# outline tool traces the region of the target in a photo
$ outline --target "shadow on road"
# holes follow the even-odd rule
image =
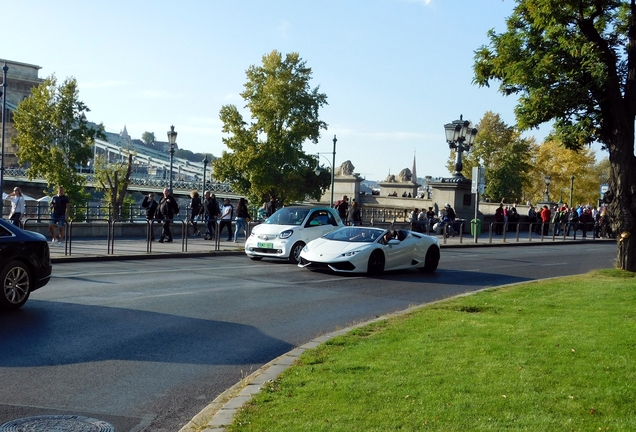
[[[26,307],[17,311],[0,311],[0,337],[2,352],[0,359],[0,367],[26,367],[59,365],[111,360],[141,361],[207,365],[262,364],[294,348],[288,343],[271,338],[252,326],[227,322],[200,319],[136,310],[33,300],[31,299]]]

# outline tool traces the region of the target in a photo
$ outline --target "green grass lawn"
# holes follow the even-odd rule
[[[454,431],[497,430],[560,431],[636,431],[636,274],[607,269],[576,277],[556,279],[490,290],[430,305],[401,316],[362,327],[304,353],[295,365],[269,384],[240,411],[227,431],[407,431],[431,430]]]

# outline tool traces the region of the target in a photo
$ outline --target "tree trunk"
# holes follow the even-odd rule
[[[621,133],[617,133],[608,146],[610,155],[611,171],[609,189],[605,197],[609,212],[612,229],[617,236],[618,252],[616,266],[620,269],[636,273],[636,158],[634,154],[634,130],[633,122]]]

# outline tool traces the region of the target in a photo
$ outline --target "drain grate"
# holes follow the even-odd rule
[[[0,425],[0,432],[114,432],[115,428],[110,424],[100,420],[81,416],[67,415],[46,415],[44,416],[37,416],[15,419]]]

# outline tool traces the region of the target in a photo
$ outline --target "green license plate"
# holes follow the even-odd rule
[[[272,249],[273,247],[273,243],[262,243],[260,242],[256,245],[260,248]]]

